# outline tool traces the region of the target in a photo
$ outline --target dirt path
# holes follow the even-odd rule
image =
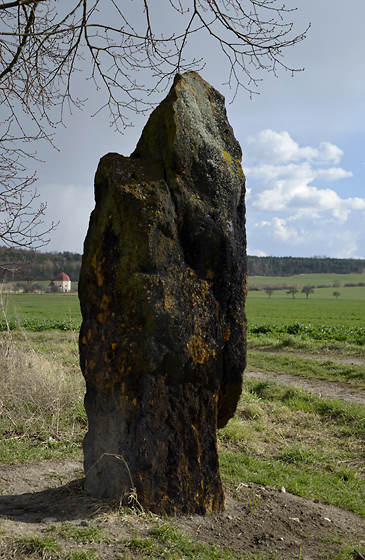
[[[296,375],[286,374],[277,375],[254,371],[245,371],[245,377],[249,379],[253,379],[261,381],[273,381],[281,385],[291,387],[298,387],[306,391],[328,398],[340,399],[347,402],[359,404],[365,406],[365,393],[354,390],[346,383],[307,379]]]

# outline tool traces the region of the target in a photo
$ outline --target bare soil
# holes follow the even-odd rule
[[[223,513],[210,516],[185,516],[173,520],[177,527],[199,541],[208,542],[235,551],[240,558],[248,554],[277,553],[277,557],[284,560],[332,558],[337,553],[343,541],[352,543],[353,557],[359,560],[365,558],[355,550],[365,545],[365,519],[340,508],[316,501],[304,499],[281,490],[243,482],[237,489],[226,489],[226,508]],[[65,521],[76,525],[94,524],[101,525],[109,539],[108,543],[94,543],[83,546],[75,550],[88,550],[92,548],[101,559],[115,560],[128,553],[124,541],[137,533],[146,537],[153,518],[144,514],[127,514],[115,503],[92,499],[83,492],[83,476],[82,463],[75,460],[55,460],[38,463],[0,466],[0,558],[24,559],[29,557],[14,551],[11,543],[18,537],[43,534],[50,523],[57,526]],[[365,396],[350,389],[346,384],[311,381],[294,376],[271,376],[255,372],[246,372],[249,377],[268,379],[287,385],[293,384],[328,397],[334,397],[365,405]]]

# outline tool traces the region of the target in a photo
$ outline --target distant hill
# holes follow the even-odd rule
[[[248,267],[250,276],[292,276],[300,274],[321,273],[347,274],[352,273],[365,273],[365,259],[340,259],[321,257],[302,258],[298,257],[268,257],[248,256]],[[63,270],[73,282],[78,281],[81,264],[82,255],[70,252],[58,252],[38,253],[34,255],[29,251],[17,249],[8,249],[0,246],[0,265],[6,265],[12,269],[12,263],[29,263],[23,268],[22,277],[27,280],[51,280]],[[7,279],[12,280],[9,276],[7,273]]]

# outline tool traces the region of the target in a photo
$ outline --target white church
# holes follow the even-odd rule
[[[68,275],[66,274],[63,271],[55,277],[51,282],[49,286],[47,291],[51,291],[53,286],[57,287],[59,292],[70,292],[71,290],[71,281]]]

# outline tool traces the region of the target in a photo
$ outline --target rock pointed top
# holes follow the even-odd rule
[[[218,186],[216,182],[217,169],[221,169],[226,177],[228,171],[233,171],[233,175],[238,176],[240,185],[243,177],[241,166],[242,151],[239,144],[234,136],[232,128],[227,119],[224,97],[195,72],[188,72],[182,75],[176,75],[172,88],[163,102],[155,109],[143,131],[140,141],[131,157],[136,158],[157,160],[162,163],[166,178],[178,175],[190,176],[194,182],[203,174],[205,185],[210,176],[215,176],[215,191]],[[237,187],[227,185],[229,197]]]

